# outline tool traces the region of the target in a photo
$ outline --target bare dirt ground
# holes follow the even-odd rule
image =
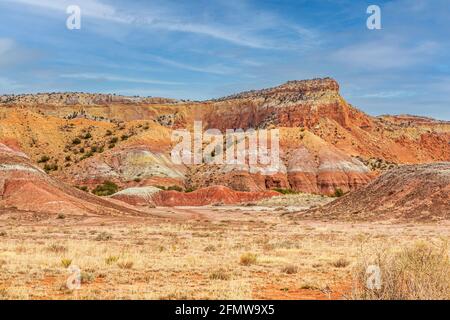
[[[150,209],[148,217],[63,216],[0,211],[0,299],[346,299],[351,295],[353,269],[363,255],[387,248],[398,248],[420,241],[438,245],[450,237],[450,224],[445,222],[429,224],[405,224],[381,222],[363,223],[294,219],[286,207],[270,207],[250,206],[190,207],[160,208]],[[81,289],[69,290],[65,284],[69,276],[68,265],[77,266],[81,269]]]

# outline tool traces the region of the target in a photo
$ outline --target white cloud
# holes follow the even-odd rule
[[[7,54],[14,46],[14,41],[10,39],[6,38],[0,38],[0,59],[1,59],[3,55]]]
[[[127,23],[131,21],[130,17],[123,15],[118,14],[115,7],[108,5],[96,0],[79,0],[75,1],[71,0],[4,0],[18,4],[36,7],[43,9],[47,9],[61,11],[65,12],[68,6],[73,5],[78,5],[81,9],[81,14],[90,17],[109,20],[119,22]]]
[[[404,91],[401,90],[397,91],[383,91],[372,93],[364,94],[359,97],[362,98],[377,98],[381,99],[406,97],[410,97],[415,95],[415,92],[409,91]]]
[[[232,12],[236,22],[220,24],[215,21],[197,22],[195,17],[189,15],[185,12],[176,12],[172,10],[169,4],[159,7],[150,2],[145,4],[150,8],[145,12],[130,12],[96,0],[77,0],[75,4],[81,7],[81,14],[88,17],[153,29],[194,34],[205,36],[221,40],[237,45],[251,48],[264,49],[291,49],[296,47],[285,42],[287,41],[279,41],[275,38],[259,36],[258,32],[273,28],[289,32],[294,31],[301,37],[293,41],[301,41],[310,42],[315,33],[308,29],[294,24],[290,25],[283,20],[266,12],[254,13],[251,8],[244,6],[240,8],[242,10]],[[15,4],[32,6],[37,8],[64,11],[70,5],[74,4],[74,0],[4,0]]]
[[[230,74],[236,72],[237,70],[233,68],[222,65],[216,65],[218,64],[203,67],[195,66],[189,64],[183,63],[169,59],[153,55],[147,55],[151,60],[170,66],[177,68],[183,69],[196,72],[216,74],[221,75]]]
[[[413,46],[400,45],[391,41],[375,41],[349,46],[341,49],[332,54],[332,58],[337,61],[355,67],[367,69],[384,69],[408,67],[426,61],[437,51],[438,45],[433,42],[426,42]]]
[[[0,94],[5,93],[9,93],[16,90],[17,89],[23,88],[23,85],[20,84],[15,81],[8,78],[2,77],[0,77]]]
[[[218,39],[227,41],[238,45],[245,46],[253,48],[275,48],[274,44],[271,44],[266,40],[259,39],[258,37],[249,35],[244,35],[240,34],[234,30],[227,29],[211,25],[201,24],[183,23],[179,22],[157,21],[153,21],[150,25],[159,28],[167,30],[188,33],[193,33],[207,36]]]
[[[31,58],[36,54],[34,50],[27,50],[18,46],[14,40],[7,38],[0,38],[0,67],[9,67],[13,66],[17,64],[22,64]]]

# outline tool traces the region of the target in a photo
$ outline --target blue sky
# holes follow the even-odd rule
[[[207,0],[146,0],[0,0],[0,93],[24,93],[66,91],[105,92],[129,95],[160,96],[198,100],[218,97],[245,90],[274,86],[289,80],[331,76],[340,82],[342,95],[352,104],[372,115],[409,113],[450,120],[450,0],[355,1],[351,0]],[[382,14],[382,30],[370,30],[366,28],[367,8],[371,4],[380,5]],[[68,5],[79,5],[82,11],[80,30],[67,30],[66,25]]]

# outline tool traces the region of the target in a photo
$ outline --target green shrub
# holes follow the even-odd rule
[[[292,194],[297,194],[299,193],[291,189],[275,188],[273,190],[280,193],[285,195]]]
[[[51,171],[55,171],[58,170],[58,165],[56,164],[45,164],[44,169],[47,173]]]
[[[72,263],[72,259],[64,258],[61,259],[61,264],[66,268],[68,268]]]
[[[345,194],[342,189],[338,188],[336,189],[335,190],[335,191],[333,195],[335,197],[341,197]]]
[[[76,188],[83,191],[88,192],[88,187],[86,186],[76,186]]]
[[[92,191],[93,194],[100,196],[107,196],[111,195],[115,193],[119,190],[119,187],[114,183],[110,181],[105,181],[103,184],[99,185],[94,189]]]
[[[116,137],[112,137],[109,141],[110,144],[114,144],[118,142],[118,138]]]
[[[75,138],[72,140],[72,144],[75,145],[77,145],[81,143],[81,140],[79,138]]]
[[[117,256],[109,256],[105,259],[105,263],[108,265],[110,265],[118,261],[119,259],[119,257]]]
[[[88,152],[81,157],[80,160],[83,160],[93,156],[95,154],[91,151]]]
[[[87,133],[83,136],[83,139],[88,139],[92,138],[91,132],[90,134],[89,132]]]
[[[169,190],[181,192],[184,190],[180,187],[175,185],[171,186],[170,186],[166,189]]]
[[[38,161],[38,163],[45,163],[50,160],[50,157],[46,155],[43,155]]]

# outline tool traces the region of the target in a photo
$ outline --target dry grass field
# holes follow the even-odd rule
[[[216,207],[154,209],[157,216],[141,217],[72,217],[0,213],[0,299],[334,299],[395,298],[393,290],[411,289],[407,278],[396,282],[394,278],[404,276],[401,264],[393,265],[393,261],[415,261],[422,274],[413,284],[417,294],[403,298],[449,298],[449,284],[448,249],[445,245],[450,233],[450,224],[360,223],[295,219],[281,208],[239,207]],[[378,259],[382,270],[386,266],[386,281],[395,282],[396,289],[389,283],[389,292],[369,292],[361,287],[365,275],[363,265],[373,258]],[[81,271],[81,287],[77,290],[68,289],[66,283],[70,274],[68,266],[78,266]],[[430,282],[429,277],[444,280],[431,288],[418,287],[417,283]],[[429,262],[433,265],[436,275],[427,273]],[[440,252],[440,258],[428,259],[434,252]],[[403,260],[389,258],[393,254],[401,255]]]

